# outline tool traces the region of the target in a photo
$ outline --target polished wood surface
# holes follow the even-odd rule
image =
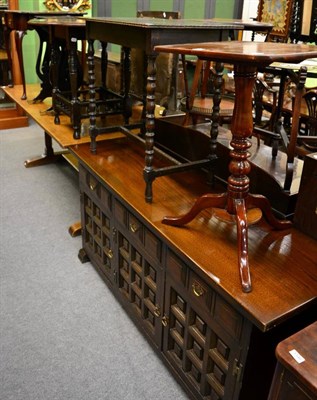
[[[162,177],[155,182],[156,195],[152,204],[144,202],[142,170],[144,161],[143,146],[126,138],[121,140],[102,141],[98,143],[98,153],[94,155],[90,153],[89,144],[75,145],[70,148],[77,158],[98,176],[158,232],[160,236],[194,263],[197,273],[204,276],[215,290],[226,296],[258,327],[263,331],[268,330],[316,302],[317,298],[317,250],[316,241],[293,228],[283,231],[272,231],[264,221],[255,224],[249,234],[249,249],[250,269],[253,281],[253,292],[246,294],[242,292],[239,278],[236,268],[237,259],[236,248],[236,231],[234,223],[229,225],[213,218],[210,209],[204,211],[186,227],[176,229],[161,222],[164,215],[176,215],[186,212],[198,197],[211,189],[206,183],[206,176],[198,172],[189,172]],[[167,165],[166,161],[159,162],[159,156],[155,158],[157,167]],[[219,193],[223,190],[220,186]]]
[[[33,18],[27,22],[27,26],[28,28],[34,26],[41,26],[45,27],[50,26],[56,26],[63,27],[61,26],[70,27],[78,27],[80,28],[84,26],[85,28],[85,19],[83,18],[77,18],[78,14],[70,18],[70,15],[66,16],[61,13],[60,12],[61,16],[51,15],[46,13],[46,16],[44,13],[44,18],[41,18],[41,14],[36,16],[36,18]],[[64,38],[66,39],[65,35]]]
[[[21,108],[5,108],[0,110],[0,130],[3,129],[9,129],[28,126],[28,119]]]
[[[276,355],[278,361],[275,372],[268,400],[308,400],[317,399],[317,322],[313,323],[277,344]]]
[[[316,57],[316,46],[303,44],[297,44],[266,42],[245,42],[235,41],[236,42],[207,43],[181,44],[156,46],[155,50],[159,52],[171,52],[181,54],[195,55],[200,58],[206,59],[210,59],[214,61],[229,62],[258,65],[269,65],[275,62],[298,63],[307,59]]]
[[[7,95],[20,106],[24,109],[27,114],[40,126],[46,131],[49,130],[50,135],[62,148],[66,148],[74,143],[71,131],[71,123],[67,116],[61,116],[61,125],[55,125],[53,116],[48,111],[52,104],[52,99],[50,98],[45,99],[42,103],[35,104],[21,99],[21,95],[22,85],[16,85],[13,87],[5,87],[4,90]],[[41,87],[37,84],[32,85],[28,85],[27,89],[30,96],[38,93]],[[80,142],[84,142],[89,141],[89,135],[80,139]]]
[[[56,162],[60,157],[65,155],[69,146],[75,143],[81,143],[90,142],[89,133],[89,120],[84,120],[82,124],[82,137],[79,139],[74,139],[72,133],[72,125],[69,119],[66,115],[61,115],[61,125],[56,125],[51,110],[51,99],[46,98],[43,102],[35,104],[21,99],[21,84],[16,86],[3,88],[6,94],[30,117],[44,130],[44,150],[42,155],[36,156],[29,159],[24,162],[25,167],[32,167],[46,164]],[[109,138],[121,137],[124,135],[116,131],[99,136],[98,140],[103,140]],[[27,85],[28,92],[32,95],[39,91],[39,85]],[[57,153],[53,148],[53,141],[56,141],[63,150]],[[102,123],[108,125],[114,125],[114,121],[110,118],[106,118]],[[72,165],[74,160],[69,160],[67,156],[66,158]],[[116,124],[124,122],[116,119]],[[136,112],[135,118],[139,118],[139,113]]]
[[[51,108],[52,100],[48,98],[41,103],[34,104],[25,100],[21,100],[20,96],[22,87],[17,84],[14,88],[8,87],[3,88],[6,94],[15,102],[24,109],[26,113],[40,126],[63,148],[67,148],[75,143],[81,143],[90,142],[89,133],[89,121],[85,120],[83,123],[83,127],[84,133],[80,139],[74,139],[72,135],[72,126],[71,122],[67,116],[61,114],[61,125],[54,125],[54,117],[48,110]],[[27,85],[27,89],[31,96],[39,91],[40,86],[36,84]],[[102,135],[97,140],[103,140],[107,137],[117,137],[122,135],[115,132]]]
[[[304,382],[317,397],[317,321],[315,323],[302,330],[283,341],[277,346],[276,353],[278,361],[288,369],[297,377]],[[293,358],[289,352],[294,349],[306,360],[302,363],[299,363]]]
[[[317,46],[287,44],[264,42],[266,43],[232,41],[232,42],[184,44],[186,45],[156,46],[154,50],[179,54],[195,55],[201,60],[220,62],[228,62],[234,65],[235,93],[235,104],[231,126],[232,136],[231,145],[233,149],[230,154],[231,158],[229,165],[229,170],[231,174],[228,178],[228,184],[227,191],[221,195],[207,194],[197,199],[189,212],[176,217],[168,216],[163,219],[164,223],[176,226],[181,226],[188,223],[198,215],[205,208],[213,208],[221,219],[231,222],[235,221],[237,226],[238,258],[238,265],[243,292],[250,292],[252,288],[249,266],[248,233],[248,226],[258,220],[250,215],[250,209],[259,208],[270,225],[276,229],[288,229],[290,221],[279,220],[272,214],[269,201],[263,196],[249,193],[249,179],[250,165],[248,160],[250,156],[249,149],[251,145],[249,138],[253,133],[252,95],[258,67],[268,65],[275,61],[299,62],[317,56]],[[153,139],[148,135],[148,149]],[[149,160],[146,165],[147,170],[152,169]],[[290,143],[294,141],[291,135]],[[219,214],[218,209],[223,210]]]

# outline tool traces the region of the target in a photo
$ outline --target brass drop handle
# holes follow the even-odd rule
[[[139,226],[134,223],[130,223],[129,227],[131,232],[134,233],[136,233],[138,231],[139,227]]]
[[[168,325],[169,321],[168,317],[165,315],[164,315],[161,322],[163,323],[161,324],[165,327]]]
[[[97,181],[91,178],[89,182],[89,186],[92,191],[96,190],[98,183]]]
[[[161,313],[160,314],[160,309],[157,305],[156,308],[154,310],[154,312],[153,312],[156,317],[160,317]]]
[[[109,250],[105,251],[106,256],[110,259],[114,258],[113,257],[113,251],[111,249],[107,249]]]
[[[192,285],[192,289],[195,296],[200,297],[205,293],[205,291],[201,285],[199,283],[195,282]]]

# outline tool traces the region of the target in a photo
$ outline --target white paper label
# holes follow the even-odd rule
[[[297,363],[301,363],[305,361],[305,359],[294,349],[290,351],[289,352],[293,358],[294,358]]]

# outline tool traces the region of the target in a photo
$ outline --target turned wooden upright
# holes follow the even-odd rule
[[[238,251],[238,263],[243,292],[248,292],[252,290],[248,258],[248,224],[257,222],[262,217],[262,213],[271,226],[277,229],[283,229],[291,227],[291,222],[276,219],[271,210],[269,201],[263,196],[249,193],[249,179],[250,165],[248,161],[249,154],[248,150],[251,145],[249,138],[252,134],[253,129],[252,106],[252,93],[258,67],[266,66],[275,61],[290,62],[297,63],[308,58],[317,57],[317,46],[264,42],[266,43],[232,41],[234,42],[203,43],[176,45],[156,46],[154,51],[195,55],[202,60],[230,63],[234,65],[235,95],[235,103],[231,128],[232,134],[229,170],[231,174],[228,179],[227,192],[218,195],[212,194],[207,194],[199,198],[187,214],[177,217],[165,217],[162,223],[179,226],[189,223],[201,211],[206,208],[212,208],[215,216],[223,220],[236,223],[237,227]]]

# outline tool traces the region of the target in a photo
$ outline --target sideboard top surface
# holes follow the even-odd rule
[[[317,242],[294,228],[283,231],[276,231],[264,222],[249,226],[249,257],[251,276],[253,289],[251,293],[243,293],[239,277],[237,254],[236,229],[235,224],[230,225],[212,217],[211,210],[205,210],[185,227],[174,227],[165,225],[161,222],[164,216],[178,216],[187,212],[197,197],[211,190],[206,184],[206,177],[197,171],[182,173],[161,177],[155,180],[153,186],[154,199],[151,204],[145,202],[144,196],[145,184],[143,179],[144,157],[144,149],[140,144],[124,138],[99,142],[96,156],[90,153],[89,144],[73,145],[70,149],[80,161],[102,180],[134,210],[175,250],[181,253],[192,266],[220,293],[231,300],[241,312],[263,331],[267,330],[294,315],[317,300]],[[155,162],[160,164],[160,160],[155,156]]]

